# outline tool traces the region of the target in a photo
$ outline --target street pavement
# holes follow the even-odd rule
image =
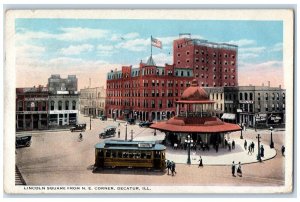
[[[105,126],[114,125],[118,126],[118,123],[111,120],[105,121],[101,121],[98,119],[92,119],[91,131],[89,117],[80,116],[80,122],[87,122],[87,129],[83,134],[83,141],[79,142],[78,139],[79,132],[62,131],[34,133],[33,134],[31,147],[18,148],[16,154],[16,163],[27,185],[134,185],[240,185],[244,186],[251,185],[284,185],[285,169],[285,158],[281,155],[280,150],[281,146],[285,144],[285,131],[279,130],[273,131],[273,137],[275,145],[275,149],[270,149],[269,145],[270,141],[270,131],[265,130],[257,131],[250,129],[243,131],[243,135],[244,139],[240,140],[240,132],[230,133],[230,140],[236,140],[236,148],[230,152],[224,148],[220,148],[218,153],[212,149],[208,152],[198,151],[194,154],[191,150],[192,165],[186,165],[187,155],[187,150],[174,150],[168,146],[166,158],[172,160],[177,163],[176,168],[177,174],[173,177],[164,172],[158,172],[141,170],[123,169],[108,170],[98,173],[92,173],[92,170],[95,158],[94,149],[94,145],[104,139],[99,139],[99,134]],[[165,134],[158,131],[155,137],[154,132],[151,128],[141,128],[136,125],[127,125],[127,139],[140,140],[151,140],[160,141],[164,138]],[[263,162],[257,162],[256,158],[257,148],[257,141],[256,137],[259,132],[262,137],[262,143],[265,149],[265,157]],[[231,161],[242,162],[243,177],[239,178],[233,178],[231,174]],[[244,140],[255,142],[255,152],[251,155],[244,150],[243,145]],[[125,123],[121,122],[119,127],[121,134],[120,139],[125,139],[126,129]],[[200,154],[202,157],[204,166],[200,168],[197,166]],[[118,139],[117,135],[112,139]]]

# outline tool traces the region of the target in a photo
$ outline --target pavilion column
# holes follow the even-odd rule
[[[180,115],[179,114],[179,105],[181,104],[177,104],[176,109],[176,116]]]

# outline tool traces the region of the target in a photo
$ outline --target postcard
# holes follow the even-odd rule
[[[91,10],[10,10],[6,12],[5,30],[4,107],[4,189],[7,194],[21,194],[67,193],[76,194],[113,194],[136,193],[140,194],[181,193],[201,194],[206,193],[291,193],[293,189],[293,127],[294,13],[292,9],[151,9],[97,9]]]

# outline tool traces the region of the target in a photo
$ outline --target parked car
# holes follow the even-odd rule
[[[85,123],[83,124],[77,124],[73,127],[70,128],[71,133],[72,132],[77,131],[85,131],[86,129],[86,124]]]
[[[128,119],[127,120],[128,124],[133,125],[135,124],[135,119],[134,118],[130,118]]]
[[[104,129],[99,135],[100,140],[102,138],[114,137],[116,133],[116,128],[118,127],[114,126],[109,126],[105,128]]]
[[[99,116],[99,119],[102,121],[106,121],[107,120],[107,116],[103,115]]]
[[[142,127],[148,127],[152,124],[154,123],[152,122],[147,121],[143,121],[139,123],[139,126]]]
[[[30,147],[31,143],[31,141],[32,135],[30,134],[17,134],[16,137],[16,147],[24,146],[29,147]]]

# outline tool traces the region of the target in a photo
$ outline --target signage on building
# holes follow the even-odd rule
[[[253,104],[255,102],[251,101],[239,101],[239,103],[246,104]]]
[[[57,94],[69,94],[69,91],[57,91]]]
[[[49,112],[45,111],[17,111],[16,114],[46,114]]]
[[[225,100],[224,103],[228,104],[232,104],[234,102],[231,100]]]
[[[237,113],[241,113],[242,111],[242,109],[237,109]]]
[[[78,110],[53,110],[49,112],[51,113],[49,114],[63,114],[74,113],[78,113]]]
[[[48,101],[48,98],[46,97],[36,97],[34,98],[26,98],[23,100],[28,101]]]

